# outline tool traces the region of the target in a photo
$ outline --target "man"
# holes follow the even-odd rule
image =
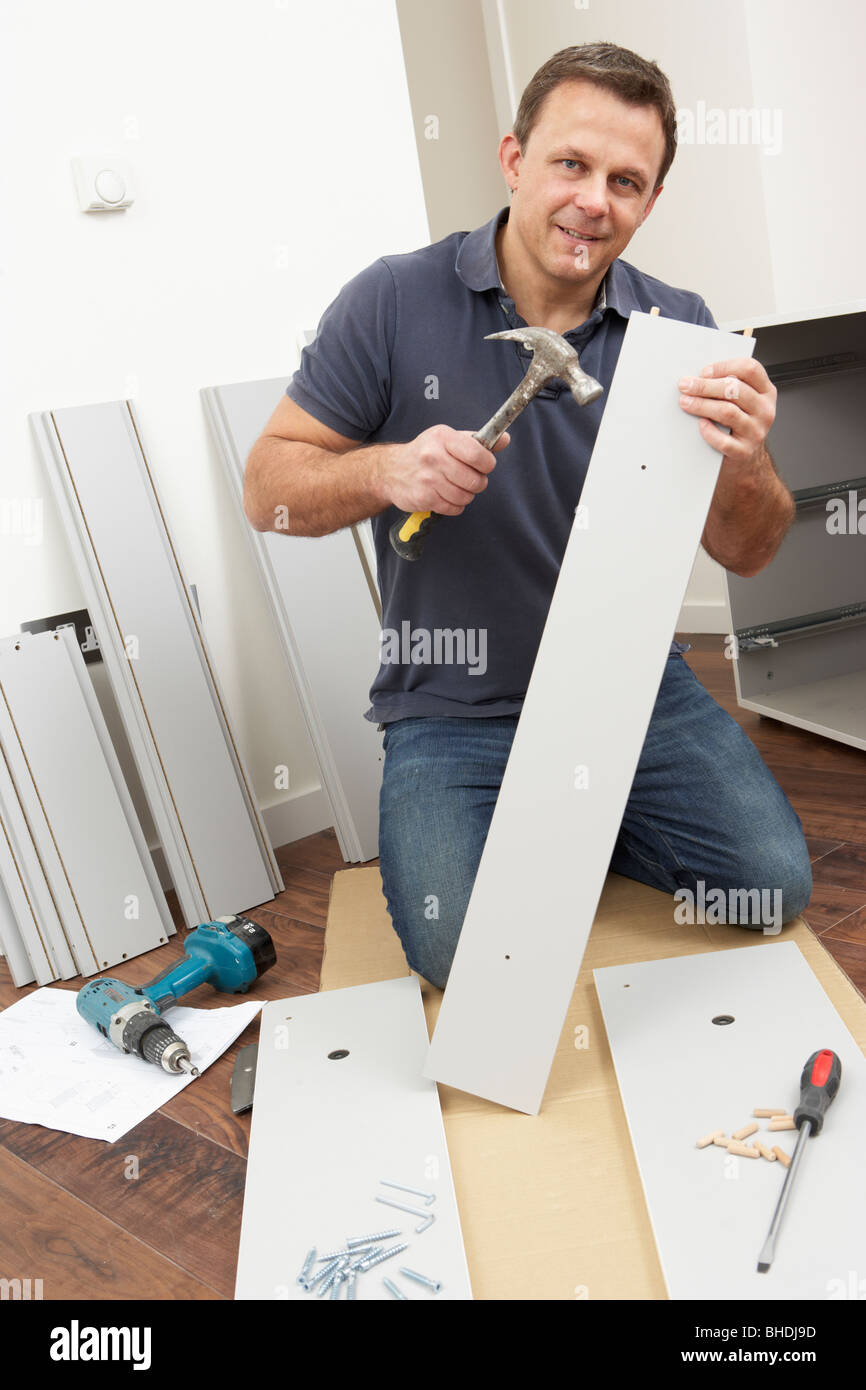
[[[715,327],[701,296],[665,285],[618,258],[661,194],[675,151],[675,110],[669,84],[656,65],[611,44],[591,44],[556,53],[532,79],[498,153],[513,201],[487,225],[407,255],[382,258],[348,284],[324,315],[316,339],[248,460],[244,508],[257,530],[276,529],[277,508],[287,508],[291,534],[320,536],[372,516],[383,605],[382,653],[367,716],[384,726],[386,754],[380,805],[380,859],[385,899],[411,968],[444,987],[631,308]],[[663,890],[780,892],[783,922],[799,913],[812,893],[809,859],[798,817],[747,737],[696,680],[673,642],[610,867]],[[748,357],[710,365],[696,381],[670,384],[708,443],[724,456],[702,544],[726,568],[748,577],[770,562],[793,516],[793,502],[765,448],[777,395],[762,366]],[[537,397],[490,454],[471,437],[520,381],[529,359],[519,343],[484,343],[484,334],[527,324],[555,329],[578,350],[583,368],[607,389],[599,400],[581,409],[558,382]],[[387,533],[398,512],[441,513],[418,562],[397,557]],[[586,680],[606,654],[586,651]],[[545,864],[526,864],[526,873],[545,873]]]

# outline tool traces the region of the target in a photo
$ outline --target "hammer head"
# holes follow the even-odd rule
[[[530,394],[534,394],[553,379],[561,379],[565,381],[578,405],[583,406],[598,398],[603,392],[603,386],[580,367],[577,353],[564,338],[552,330],[539,327],[508,330],[486,335],[489,340],[516,340],[535,355],[524,380]]]

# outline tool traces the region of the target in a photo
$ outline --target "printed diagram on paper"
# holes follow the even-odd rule
[[[0,1013],[0,1116],[113,1143],[195,1079],[186,1075],[172,1076],[139,1058],[121,1052],[78,1015],[74,990],[41,988]],[[260,1010],[261,1002],[249,1002],[216,1009],[173,1008],[168,1016],[172,1026],[188,1044],[196,1066],[203,1071],[228,1048]]]

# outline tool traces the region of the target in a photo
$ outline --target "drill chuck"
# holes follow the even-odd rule
[[[172,1074],[177,1074],[184,1070],[198,1076],[198,1070],[192,1067],[188,1046],[175,1033],[149,1001],[138,999],[122,1008],[113,1016],[110,1027],[111,1039],[124,1051],[132,1053]]]

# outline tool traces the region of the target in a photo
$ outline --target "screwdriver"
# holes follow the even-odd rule
[[[775,1254],[775,1241],[807,1138],[819,1134],[823,1126],[825,1114],[837,1093],[841,1079],[841,1060],[831,1049],[823,1049],[812,1054],[804,1066],[800,1081],[800,1100],[793,1117],[799,1132],[791,1162],[786,1174],[766,1240],[760,1254],[757,1270],[763,1273],[769,1270]]]

